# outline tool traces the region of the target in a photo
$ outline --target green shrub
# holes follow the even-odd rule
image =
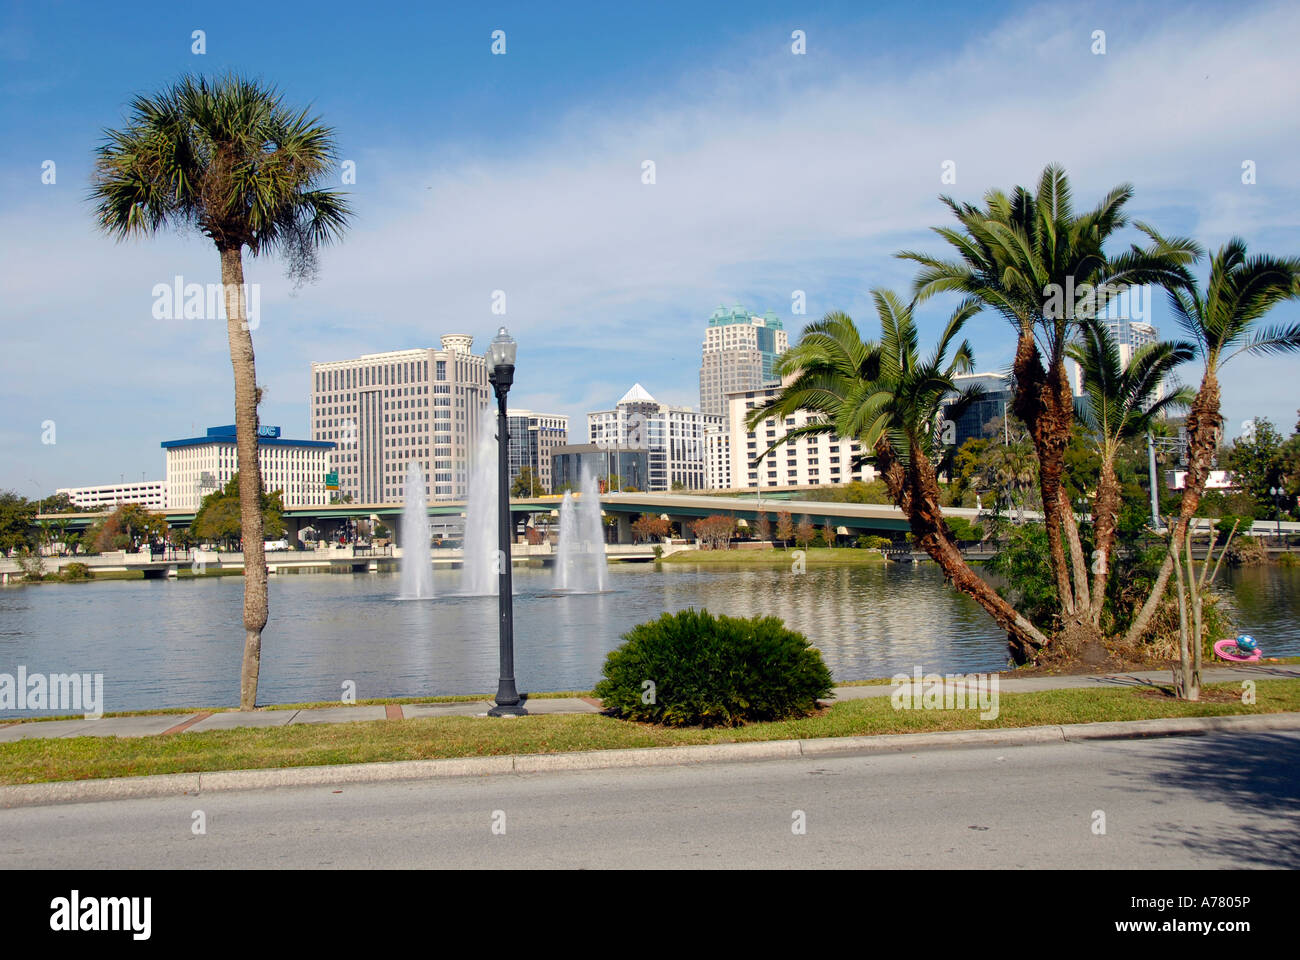
[[[623,636],[624,644],[609,653],[595,693],[614,714],[623,718],[669,725],[736,726],[749,721],[776,720],[806,715],[817,707],[818,698],[830,695],[832,678],[819,653],[801,633],[790,630],[776,617],[733,618],[690,609],[635,626]]]
[[[64,565],[59,572],[59,579],[65,581],[73,581],[88,580],[93,578],[93,573],[85,563],[77,562],[74,562]]]
[[[1300,563],[1300,558],[1296,554],[1289,552],[1278,554],[1276,560],[1279,565],[1288,567],[1295,566]]]
[[[857,544],[860,548],[867,549],[884,549],[890,547],[892,543],[890,539],[882,536],[874,535],[862,535],[857,538]]]

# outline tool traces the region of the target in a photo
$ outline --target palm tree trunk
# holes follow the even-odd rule
[[[1090,609],[1092,602],[1087,581],[1088,569],[1082,547],[1078,527],[1063,485],[1060,489],[1061,510],[1067,542],[1070,550],[1070,562],[1077,609],[1084,610]]]
[[[1113,457],[1105,457],[1101,465],[1096,499],[1094,505],[1095,559],[1092,587],[1091,618],[1094,626],[1099,626],[1108,582],[1112,554],[1116,533],[1116,522],[1120,500],[1120,487],[1115,473]]]
[[[1045,371],[1031,329],[1020,332],[1013,369],[1017,382],[1013,410],[1028,427],[1039,463],[1039,481],[1049,546],[1049,558],[1055,577],[1063,619],[1074,613],[1075,604],[1062,533],[1063,522],[1060,498],[1061,479],[1064,467],[1064,452],[1068,442],[1072,423],[1073,401],[1062,363],[1059,370]]]
[[[243,613],[245,641],[241,678],[240,710],[252,710],[256,705],[261,653],[261,632],[268,620],[267,569],[265,561],[261,500],[262,486],[258,453],[258,402],[253,344],[245,313],[241,247],[220,250],[230,352],[234,376],[236,436],[244,575],[244,598]]]
[[[1185,422],[1188,438],[1188,465],[1178,519],[1170,546],[1171,551],[1181,550],[1192,518],[1198,508],[1208,480],[1211,465],[1221,437],[1220,390],[1214,368],[1215,358],[1211,358]],[[1172,552],[1166,556],[1150,593],[1141,610],[1130,626],[1125,638],[1127,644],[1136,644],[1145,633],[1166,592],[1171,574],[1174,570],[1174,557]]]
[[[1008,643],[1014,658],[1019,662],[1027,662],[1037,651],[1048,645],[1049,639],[1016,610],[985,581],[973,572],[957,548],[942,516],[937,478],[930,462],[922,451],[914,451],[906,471],[887,441],[882,438],[876,445],[877,465],[896,504],[904,511],[917,544],[941,567],[956,589],[973,598],[1008,634]]]

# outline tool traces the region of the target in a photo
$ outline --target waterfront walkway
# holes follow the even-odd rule
[[[424,702],[380,705],[344,705],[298,709],[265,708],[247,712],[235,710],[182,710],[152,715],[36,721],[30,720],[0,720],[0,743],[32,738],[66,738],[88,736],[139,737],[240,728],[286,726],[291,724],[361,722],[453,716],[485,716],[494,703],[488,699],[453,702]],[[1122,673],[1021,677],[999,674],[999,693],[1023,693],[1062,689],[1103,689],[1168,686],[1171,681],[1170,670],[1153,670]],[[1203,683],[1217,683],[1253,679],[1300,679],[1300,664],[1263,664],[1207,667],[1202,673]],[[529,714],[599,714],[599,701],[583,697],[531,697],[524,704]],[[889,684],[842,686],[833,689],[836,701],[890,696],[894,688]]]

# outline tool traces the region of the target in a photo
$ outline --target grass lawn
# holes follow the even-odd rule
[[[795,562],[797,547],[785,550],[779,549],[764,550],[748,549],[683,551],[664,557],[660,562],[666,564],[719,564],[787,566]],[[807,565],[871,565],[888,563],[887,559],[879,551],[846,547],[836,548],[819,547],[803,550]]]
[[[1269,713],[1300,710],[1300,680],[1258,680],[1256,705],[1231,702],[1187,704],[1135,690],[1068,690],[1001,695],[999,718],[982,722],[976,711],[893,710],[888,697],[839,702],[816,716],[791,721],[753,724],[742,728],[672,729],[641,725],[592,714],[533,716],[506,721],[467,717],[302,725],[132,738],[83,737],[30,739],[0,744],[0,783],[12,784],[154,774],[495,755],[520,754],[971,729],[987,729],[1100,721]],[[1204,689],[1240,692],[1238,683],[1209,685]]]

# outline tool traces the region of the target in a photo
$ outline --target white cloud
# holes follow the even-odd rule
[[[249,275],[265,283],[258,369],[271,389],[266,420],[303,422],[309,361],[433,343],[442,332],[473,332],[480,350],[500,319],[488,312],[492,290],[507,291],[507,324],[522,343],[515,403],[570,414],[575,440],[583,437],[586,410],[608,407],[636,379],[667,400],[694,401],[703,321],[717,303],[737,301],[783,314],[794,333],[805,318],[789,317],[789,290],[807,290],[810,315],[848,305],[867,326],[865,288],[880,283],[906,287],[910,269],[889,256],[902,246],[940,247],[925,229],[944,220],[939,192],[974,201],[986,188],[1032,181],[1049,160],[1067,164],[1081,204],[1122,180],[1138,188],[1133,213],[1213,245],[1234,231],[1259,246],[1296,222],[1297,188],[1288,174],[1300,143],[1293,122],[1300,100],[1291,62],[1300,9],[1274,4],[1234,11],[1191,9],[1164,23],[1144,23],[1121,9],[1096,19],[1049,8],[1020,14],[956,51],[924,62],[903,62],[882,54],[832,62],[827,56],[738,58],[739,67],[695,72],[648,98],[577,103],[549,140],[515,143],[504,129],[499,155],[470,157],[450,145],[434,161],[378,144],[358,157],[359,218],[344,245],[325,252],[321,281],[292,300],[274,265],[250,264]],[[231,390],[222,330],[195,332],[135,322],[142,290],[178,272],[216,272],[215,257],[203,242],[159,241],[120,249],[91,233],[85,210],[28,205],[5,216],[28,242],[0,267],[12,296],[5,336],[18,344],[0,364],[10,391],[36,397],[53,388],[30,363],[51,329],[87,345],[86,389],[100,389],[115,378],[89,359],[114,357],[156,365],[176,361],[219,409]],[[1004,326],[991,319],[973,331],[981,368],[1004,363],[1009,353]],[[1250,378],[1246,363],[1225,382],[1225,408],[1235,416],[1234,391]],[[1240,160],[1257,160],[1259,184],[1240,185]],[[1273,398],[1269,414],[1287,422],[1292,395]],[[1108,54],[1092,56],[1090,34],[1106,27]],[[641,162],[656,162],[657,184],[641,184]],[[957,164],[956,185],[939,182],[945,159]],[[110,402],[139,412],[130,393],[117,392]],[[25,334],[15,318],[36,321]]]

